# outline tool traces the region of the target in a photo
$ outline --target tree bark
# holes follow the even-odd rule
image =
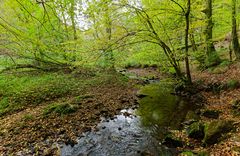
[[[74,40],[77,40],[78,39],[77,34],[76,26],[75,19],[75,8],[74,10],[75,6],[75,0],[71,0],[70,9],[70,16],[73,32],[73,36]]]
[[[212,29],[213,29],[212,13],[212,0],[207,0],[206,8],[205,12],[207,19],[207,24],[205,32],[206,39],[205,37],[206,43],[206,50],[207,56],[209,56],[214,52],[216,52],[212,39],[213,33]]]
[[[189,17],[191,9],[191,2],[192,1],[188,0],[187,5],[187,10],[185,12],[186,29],[185,32],[185,61],[186,71],[188,84],[189,83],[191,84],[192,82],[190,69],[188,53],[189,50],[188,45],[189,32],[190,22]]]
[[[240,60],[240,48],[238,38],[237,29],[236,14],[236,0],[232,0],[232,36],[231,34],[232,38],[232,44],[233,50],[236,56],[236,60]]]

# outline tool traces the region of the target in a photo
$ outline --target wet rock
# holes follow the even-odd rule
[[[216,121],[212,121],[212,122],[205,125],[204,131],[205,135],[204,136],[203,143],[204,147],[206,145],[211,145],[216,143],[220,140],[223,135],[224,134],[229,132],[234,128],[233,126],[233,122],[231,121],[220,120]]]
[[[128,112],[124,112],[123,115],[126,117],[128,117],[132,115],[132,114]]]
[[[204,125],[200,122],[195,122],[191,124],[187,129],[187,131],[188,137],[196,139],[203,139],[204,137]]]
[[[103,126],[102,129],[106,129],[106,126]]]
[[[208,118],[217,119],[219,118],[220,111],[216,110],[204,110],[201,115]]]
[[[72,147],[76,144],[78,143],[70,138],[68,138],[65,142],[66,145],[70,145]]]
[[[180,140],[174,138],[170,136],[167,136],[164,140],[162,144],[170,148],[184,147],[183,146],[183,142]]]

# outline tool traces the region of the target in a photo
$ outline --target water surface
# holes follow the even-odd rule
[[[140,104],[138,110],[127,109],[129,110],[122,110],[120,114],[116,115],[114,119],[103,119],[98,125],[99,132],[92,131],[86,133],[78,140],[78,144],[73,147],[69,146],[64,146],[62,149],[62,156],[85,156],[83,155],[91,156],[135,156],[142,155],[161,156],[176,155],[176,150],[168,148],[160,144],[167,134],[169,129],[181,129],[181,122],[184,120],[187,112],[193,108],[184,100],[180,97],[170,94],[173,92],[172,81],[163,81],[158,83],[153,83],[142,87],[140,94],[147,95],[140,100]]]

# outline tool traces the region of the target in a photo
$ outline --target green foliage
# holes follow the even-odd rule
[[[221,62],[221,61],[217,53],[215,52],[211,53],[205,60],[205,65],[207,68],[216,66],[220,64]]]
[[[46,116],[52,113],[56,113],[61,115],[65,115],[70,114],[76,112],[78,107],[75,105],[70,104],[66,103],[56,103],[52,104],[48,106],[44,109],[43,115]]]
[[[228,60],[223,60],[220,64],[219,66],[222,67],[227,67],[232,64],[232,62]]]
[[[200,70],[201,69],[205,69],[205,64],[206,56],[204,51],[196,51],[192,53],[192,56],[194,59],[195,60],[198,62]]]

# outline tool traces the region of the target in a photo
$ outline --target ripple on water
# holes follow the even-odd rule
[[[69,146],[64,146],[61,151],[63,156],[82,156],[86,155],[91,156],[130,156],[141,155],[144,153],[148,153],[155,156],[162,155],[158,153],[166,153],[163,155],[172,155],[170,151],[167,150],[161,146],[159,141],[151,136],[151,134],[144,130],[144,129],[141,125],[140,121],[139,116],[131,115],[127,116],[123,115],[126,111],[131,114],[131,113],[135,113],[131,109],[129,110],[125,110],[121,111],[121,115],[117,115],[115,119],[108,122],[104,119],[98,124],[99,131],[95,132],[89,132],[85,133],[84,137],[83,137],[78,140],[78,144],[73,147]]]

